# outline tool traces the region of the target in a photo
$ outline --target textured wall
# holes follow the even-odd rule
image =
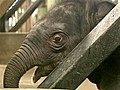
[[[8,33],[0,33],[0,64],[5,64],[9,61],[12,56],[17,50],[20,46],[26,35],[26,33],[24,34]]]

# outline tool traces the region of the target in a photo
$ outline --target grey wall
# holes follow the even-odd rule
[[[0,33],[0,64],[7,64],[7,63],[13,55],[19,48],[25,37],[27,33],[22,34],[24,33],[19,34],[21,33],[18,34],[14,33]]]

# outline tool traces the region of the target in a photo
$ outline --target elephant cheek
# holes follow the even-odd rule
[[[19,81],[20,79],[26,71],[37,65],[41,65],[41,64],[40,60],[37,60],[38,54],[37,55],[38,51],[39,50],[32,50],[37,47],[34,47],[34,45],[31,46],[33,46],[31,49],[30,45],[26,44],[22,44],[22,45],[18,51],[17,51],[8,64],[5,71],[4,76],[4,81],[3,81],[5,89],[6,88],[15,88],[19,87]]]

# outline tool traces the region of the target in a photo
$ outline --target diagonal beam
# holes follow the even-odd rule
[[[75,49],[66,57],[63,61],[47,78],[39,87],[42,88],[61,88],[74,89],[78,87],[78,85],[82,83],[94,69],[98,67],[105,59],[106,58],[120,45],[120,3],[115,6],[115,7],[92,31],[85,37],[83,41],[79,43]]]
[[[21,16],[19,20],[14,27],[11,27],[13,28],[8,31],[11,32],[16,32],[25,22],[31,15],[34,11],[44,0],[37,0],[32,4],[34,5],[32,5],[27,9],[29,10],[25,10],[27,11]]]
[[[17,9],[18,11],[18,8],[26,1],[24,0],[18,0],[13,7],[9,10],[8,11],[7,13],[6,11],[5,17],[7,20],[14,14]]]
[[[12,4],[15,0],[1,0],[0,3],[0,18],[5,14],[8,9]]]

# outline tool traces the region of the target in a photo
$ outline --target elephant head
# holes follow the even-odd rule
[[[11,59],[6,68],[4,76],[4,87],[7,88],[19,87],[19,81],[20,79],[26,71],[34,67],[34,66],[38,66],[38,68],[35,73],[34,79],[34,83],[35,82],[41,77],[49,74],[63,59],[69,53],[92,29],[113,7],[113,4],[112,4],[108,2],[101,2],[97,0],[64,0],[66,1],[60,3],[57,5],[52,9],[40,20],[35,24],[29,33],[26,37],[19,49],[14,55]]]

